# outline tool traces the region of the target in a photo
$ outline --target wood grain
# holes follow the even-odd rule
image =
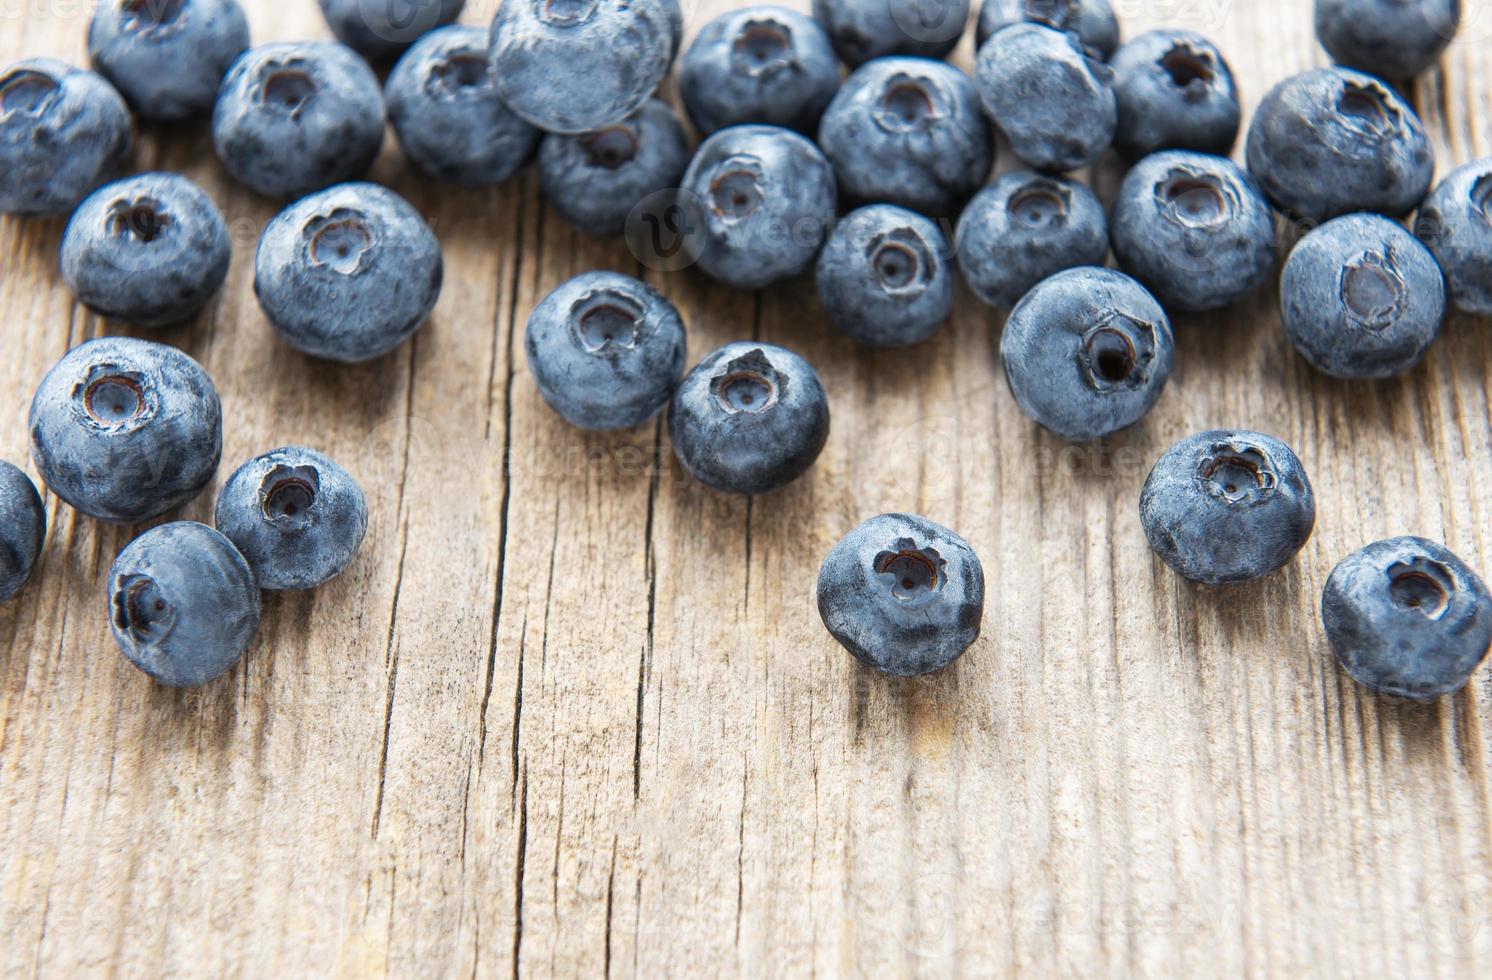
[[[203,182],[234,221],[236,262],[225,294],[200,323],[165,335],[208,366],[225,401],[227,465],[277,445],[306,441],[344,462],[368,490],[373,516],[367,544],[349,573],[316,593],[268,597],[262,639],[232,675],[195,693],[156,688],[118,657],[108,633],[101,582],[132,531],[84,521],[49,497],[50,536],[37,579],[0,613],[0,974],[407,975],[1179,975],[1470,976],[1492,971],[1492,687],[1483,671],[1463,693],[1426,709],[1369,698],[1336,668],[1314,612],[1326,572],[1347,551],[1385,534],[1423,533],[1492,572],[1489,324],[1455,317],[1423,368],[1390,383],[1342,385],[1309,372],[1281,335],[1272,287],[1233,311],[1179,324],[1178,372],[1144,424],[1097,447],[1067,447],[1018,413],[994,364],[998,320],[961,291],[958,313],[937,339],[905,353],[861,351],[826,326],[806,282],[739,295],[690,272],[648,276],[679,303],[691,330],[691,357],[743,336],[791,345],[819,367],[831,396],[835,430],[819,466],[786,492],[749,501],[712,494],[683,479],[659,425],[608,437],[570,430],[541,403],[521,354],[521,329],[532,304],[566,277],[591,268],[639,269],[622,244],[584,239],[541,202],[532,173],[492,192],[438,190],[411,176],[391,143],[375,173],[429,214],[447,254],[447,287],[432,322],[407,347],[367,368],[337,368],[302,359],[274,339],[251,294],[251,248],[272,209],[222,176],[201,125],[144,134],[137,167],[181,169]],[[1177,437],[1220,424],[1263,428],[1298,448],[1319,493],[1319,529],[1299,560],[1267,582],[1222,591],[1186,585],[1151,557],[1137,523],[1136,494],[1150,462]],[[819,561],[838,537],[870,513],[917,510],[964,533],[982,556],[991,581],[984,636],[952,670],[919,682],[890,682],[862,671],[822,631],[811,596]],[[72,343],[118,329],[74,307],[54,268],[62,222],[0,219],[0,415],[3,458],[27,460],[25,416],[34,385]],[[1170,23],[1209,33],[1231,58],[1250,105],[1285,74],[1322,61],[1303,1],[1116,0],[1128,34]],[[1472,0],[1462,41],[1410,92],[1440,149],[1441,168],[1492,152],[1492,8]],[[0,3],[0,60],[43,54],[81,60],[86,3]],[[312,2],[247,2],[258,40],[324,35]],[[691,32],[727,3],[685,4]],[[183,514],[206,519],[211,493]]]

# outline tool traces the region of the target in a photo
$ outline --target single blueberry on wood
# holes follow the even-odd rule
[[[1484,658],[1492,641],[1492,599],[1481,579],[1449,549],[1420,537],[1396,537],[1371,544],[1345,558],[1329,575],[1322,597],[1321,612],[1327,637],[1342,666],[1352,678],[1378,694],[1426,702],[1462,689]]]
[[[146,119],[169,121],[180,120],[212,108],[221,82],[234,60],[251,44],[248,22],[238,0],[100,0],[88,29],[88,48],[93,66],[117,88],[133,110]]]
[[[1148,32],[1123,45],[1113,57],[1118,118],[1114,147],[1131,162],[1162,149],[1184,149],[1222,156],[1230,154],[1239,130],[1241,111],[1238,91],[1228,64],[1217,47],[1199,33],[1183,30],[1160,30]]]
[[[943,669],[959,657],[980,635],[985,592],[984,572],[977,556],[963,537],[924,517],[906,514],[885,514],[869,519],[844,537],[826,557],[818,578],[817,601],[821,617],[830,634],[863,664],[893,677],[921,676]]]
[[[1462,165],[1446,176],[1422,204],[1416,217],[1415,234],[1434,254],[1446,279],[1450,300],[1463,312],[1484,316],[1492,315],[1492,156]]]
[[[0,602],[8,601],[21,590],[28,580],[44,545],[47,521],[43,502],[30,478],[21,470],[8,462],[0,461]]]
[[[936,222],[914,212],[888,203],[861,207],[837,223],[817,261],[816,291],[831,321],[854,340],[878,347],[906,346],[926,339],[945,322],[953,306],[954,274],[951,267],[951,252],[946,238]]]
[[[196,687],[220,677],[240,661],[258,631],[261,597],[248,563],[227,538],[211,528],[196,522],[175,522],[155,527],[136,538],[117,557],[109,573],[108,611],[114,638],[124,656],[136,667],[160,683],[173,687]]]

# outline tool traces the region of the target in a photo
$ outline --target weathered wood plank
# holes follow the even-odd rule
[[[1367,697],[1339,672],[1318,628],[1316,598],[1335,559],[1375,536],[1422,532],[1492,572],[1490,512],[1480,488],[1492,477],[1492,342],[1483,323],[1457,316],[1423,367],[1395,382],[1351,386],[1314,376],[1281,336],[1272,288],[1231,312],[1181,322],[1177,374],[1151,419],[1098,447],[1070,447],[1041,433],[1015,410],[995,364],[997,320],[962,291],[957,316],[929,344],[895,354],[860,351],[821,321],[809,282],[738,295],[690,272],[648,275],[686,314],[692,361],[722,342],[748,337],[793,346],[819,367],[831,395],[835,431],[819,466],[787,491],[747,502],[708,492],[683,478],[660,423],[609,437],[576,433],[541,404],[521,352],[526,312],[563,278],[594,267],[640,271],[623,244],[580,237],[540,200],[532,173],[490,193],[431,188],[407,172],[391,143],[376,172],[430,217],[446,251],[447,285],[433,322],[404,350],[363,369],[328,369],[278,345],[252,298],[251,249],[272,206],[233,186],[216,167],[207,135],[189,127],[143,139],[137,166],[186,170],[221,201],[235,228],[235,267],[223,297],[200,323],[164,336],[205,362],[225,400],[227,465],[287,441],[315,444],[349,465],[367,490],[374,515],[366,547],[347,575],[312,595],[269,598],[263,637],[241,669],[198,693],[155,689],[116,656],[102,611],[103,575],[132,532],[95,525],[49,499],[53,528],[37,581],[0,612],[0,973],[798,974],[1478,974],[1492,958],[1491,688],[1484,676],[1446,703],[1422,709]],[[1298,561],[1266,583],[1219,591],[1179,582],[1145,548],[1133,502],[1151,460],[1191,430],[1235,423],[1271,431],[1298,448],[1318,489],[1319,530]],[[858,669],[823,632],[811,597],[820,559],[839,536],[869,513],[912,508],[961,530],[983,557],[991,585],[984,636],[950,672],[919,682],[887,682]],[[0,320],[10,344],[0,367],[0,453],[26,460],[26,411],[37,380],[70,344],[117,328],[75,307],[54,272],[62,223],[0,219]],[[1318,62],[1307,4],[1117,3],[1129,35],[1169,22],[1212,35],[1232,60],[1250,105],[1285,74]],[[1492,151],[1492,12],[1470,5],[1465,37],[1411,93],[1449,166]],[[82,57],[82,5],[55,3],[10,11],[0,55]],[[248,3],[257,39],[325,35],[313,4]],[[686,5],[691,32],[726,2]],[[1094,184],[1111,195],[1120,175],[1104,167]],[[184,514],[209,516],[210,494]]]

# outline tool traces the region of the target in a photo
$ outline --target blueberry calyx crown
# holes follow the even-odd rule
[[[888,131],[908,131],[926,128],[945,113],[941,111],[942,97],[930,80],[899,73],[887,80],[874,115],[877,125]]]
[[[1020,186],[1007,200],[1006,209],[1014,222],[1033,229],[1065,224],[1071,208],[1071,192],[1058,182],[1044,178],[1038,178]]]
[[[732,48],[732,65],[733,71],[755,78],[792,68],[797,60],[792,53],[792,31],[787,25],[771,19],[755,19],[747,21],[736,35]]]
[[[1079,352],[1079,358],[1086,378],[1095,389],[1102,391],[1140,387],[1148,376],[1148,367],[1154,357],[1154,327],[1115,311],[1084,333]]]
[[[486,53],[470,49],[451,50],[432,65],[429,71],[427,87],[435,95],[448,98],[471,92],[483,86],[489,81],[491,73],[491,62]]]
[[[96,365],[74,390],[74,395],[85,418],[101,428],[121,429],[150,414],[144,379],[139,373],[123,370],[115,364]]]
[[[1199,101],[1204,98],[1216,77],[1214,59],[1210,53],[1187,42],[1179,40],[1155,62],[1175,87],[1182,90],[1189,101]]]
[[[175,622],[175,612],[155,581],[148,576],[135,574],[118,579],[112,598],[115,625],[119,630],[127,632],[136,643],[145,644],[159,642],[171,632]]]
[[[1364,251],[1345,265],[1341,274],[1339,293],[1343,306],[1351,318],[1365,328],[1379,330],[1389,327],[1400,317],[1407,295],[1407,288],[1392,251],[1389,247],[1381,252],[1372,250]]]
[[[115,237],[129,239],[142,244],[150,244],[165,235],[174,224],[173,218],[160,202],[148,197],[140,197],[133,200],[117,200],[110,206],[106,222],[109,233]]]
[[[931,271],[931,258],[925,245],[911,228],[901,227],[876,235],[868,245],[866,254],[871,268],[885,291],[900,294],[916,294],[925,290]]]
[[[365,215],[355,209],[337,208],[326,215],[318,216],[307,223],[304,234],[307,241],[312,264],[327,267],[342,275],[351,276],[361,271],[365,260],[373,250],[375,242]]]
[[[873,571],[894,598],[904,601],[912,601],[937,592],[946,584],[946,560],[932,547],[921,547],[912,538],[900,538],[889,548],[877,554],[872,564]]]
[[[746,217],[758,209],[764,200],[760,185],[761,175],[761,162],[751,155],[738,155],[726,159],[717,166],[709,187],[711,207],[715,215],[728,221],[734,221]]]
[[[1235,442],[1214,444],[1200,459],[1197,470],[1198,478],[1206,490],[1230,503],[1267,496],[1277,488],[1280,479],[1273,462],[1265,450],[1255,445]]]
[[[1381,141],[1391,136],[1402,126],[1403,120],[1399,109],[1393,103],[1388,93],[1376,82],[1345,81],[1337,105],[1339,117],[1348,130],[1360,136],[1376,141]]]
[[[7,116],[16,113],[38,116],[42,115],[50,105],[59,88],[58,82],[43,72],[31,70],[20,70],[12,73],[0,80],[0,115]]]
[[[634,298],[616,290],[606,290],[584,294],[571,308],[570,324],[581,347],[590,354],[602,354],[612,350],[636,348],[641,340],[645,324],[645,314],[641,305]]]
[[[261,103],[286,112],[294,119],[298,119],[302,111],[316,94],[318,86],[304,59],[293,58],[282,61],[272,61],[265,64],[260,70],[259,99]]]
[[[119,4],[122,16],[121,25],[124,30],[139,33],[157,32],[177,25],[190,0],[122,0]]]
[[[555,28],[572,28],[580,25],[593,18],[598,6],[598,0],[536,0],[536,16],[544,23]]]
[[[1417,557],[1409,561],[1392,564],[1387,570],[1389,600],[1400,610],[1416,612],[1431,620],[1439,620],[1448,610],[1451,597],[1459,589],[1453,571],[1443,563],[1424,557]]]
[[[786,386],[786,379],[774,368],[760,349],[755,349],[730,361],[711,381],[711,392],[717,404],[728,415],[765,413],[778,403]]]
[[[581,136],[579,142],[589,167],[616,171],[636,157],[641,135],[629,125],[621,123]]]
[[[1162,215],[1168,220],[1185,228],[1196,229],[1215,228],[1226,223],[1233,209],[1231,197],[1222,182],[1212,174],[1199,173],[1185,168],[1177,168],[1168,172],[1155,186],[1155,193]]]

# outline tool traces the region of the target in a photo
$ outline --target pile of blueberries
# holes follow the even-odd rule
[[[230,257],[225,221],[204,192],[178,174],[145,174],[106,184],[131,148],[131,116],[173,121],[211,110],[214,147],[227,172],[258,194],[292,202],[264,228],[255,259],[255,289],[266,317],[286,342],[310,356],[355,364],[392,352],[424,323],[442,288],[440,245],[416,210],[385,187],[357,182],[379,153],[387,120],[411,164],[435,180],[477,187],[504,182],[534,157],[547,201],[579,230],[602,237],[675,231],[690,262],[718,281],[750,291],[811,272],[826,316],[856,342],[890,348],[924,341],[950,317],[956,276],[1006,317],[999,352],[1012,397],[1025,414],[1064,440],[1098,440],[1140,421],[1159,399],[1174,364],[1171,312],[1207,312],[1244,300],[1274,274],[1282,243],[1294,240],[1280,278],[1283,327],[1312,367],[1340,379],[1384,378],[1413,369],[1436,338],[1449,307],[1492,316],[1492,159],[1460,166],[1431,191],[1436,160],[1420,120],[1392,85],[1432,67],[1459,29],[1459,0],[1316,0],[1316,33],[1337,64],[1284,79],[1263,98],[1246,137],[1246,169],[1229,160],[1241,125],[1239,93],[1222,52],[1191,30],[1156,30],[1123,43],[1109,0],[983,0],[973,77],[944,62],[970,20],[969,0],[814,0],[812,18],[774,5],[748,6],[711,20],[679,58],[683,23],[677,0],[504,0],[489,30],[455,25],[463,0],[319,0],[339,41],[251,45],[237,0],[102,0],[88,31],[94,72],[39,58],[0,73],[0,211],[72,215],[62,243],[61,276],[85,306],[116,320],[151,327],[191,319],[223,285]],[[524,343],[532,376],[547,404],[575,426],[606,431],[644,424],[666,407],[671,444],[684,471],[716,490],[757,495],[784,487],[814,465],[830,434],[828,396],[811,364],[783,347],[742,340],[708,354],[687,372],[685,324],[669,299],[632,276],[593,270],[562,284],[532,310]],[[366,531],[366,504],[352,477],[319,452],[291,446],[247,462],[224,486],[212,528],[166,523],[128,545],[110,573],[110,617],[121,649],[139,667],[168,684],[202,684],[239,660],[257,628],[260,589],[311,588],[344,569]],[[192,498],[213,479],[221,451],[221,413],[211,379],[180,351],[140,340],[110,337],[74,347],[40,384],[31,412],[33,459],[48,487],[85,515],[126,524],[149,520]],[[1478,576],[1445,547],[1404,536],[1366,546],[1335,567],[1321,601],[1326,634],[1348,673],[1375,691],[1425,701],[1460,689],[1492,644],[1492,598]],[[1314,493],[1300,460],[1282,441],[1251,431],[1204,431],[1181,441],[1158,460],[1139,497],[1143,528],[1154,551],[1182,577],[1214,585],[1262,578],[1291,561],[1315,527]],[[949,665],[980,635],[984,571],[965,539],[922,516],[886,513],[852,530],[823,562],[817,599],[827,630],[859,660],[893,676],[923,675]],[[5,597],[24,583],[46,531],[39,495],[11,466],[0,481],[6,525]],[[1111,211],[1069,173],[1096,164],[1112,148],[1129,166]],[[677,59],[680,102],[701,143],[656,92]],[[1025,167],[989,182],[998,134]]]

